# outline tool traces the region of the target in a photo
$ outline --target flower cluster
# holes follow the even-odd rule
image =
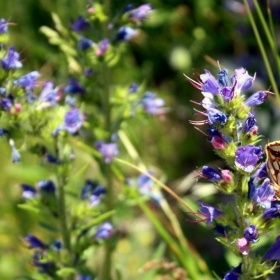
[[[201,171],[197,171],[199,177],[212,181],[218,190],[226,194],[236,195],[236,205],[219,206],[217,209],[202,202],[198,202],[201,208],[197,214],[209,226],[214,223],[214,229],[218,235],[217,239],[224,243],[235,252],[239,252],[242,258],[241,264],[226,275],[223,279],[239,279],[240,274],[247,279],[248,275],[270,274],[270,263],[266,260],[280,260],[274,250],[280,250],[277,243],[270,248],[264,257],[261,265],[250,271],[250,267],[258,264],[259,260],[251,250],[254,244],[261,238],[261,234],[271,226],[271,219],[279,216],[280,205],[275,201],[275,192],[266,170],[266,163],[261,163],[264,154],[261,146],[256,145],[260,139],[258,132],[257,122],[255,118],[254,107],[263,103],[271,92],[267,91],[259,91],[248,97],[243,93],[253,85],[255,76],[250,76],[244,68],[240,67],[236,69],[230,79],[226,69],[220,70],[217,79],[207,70],[195,80],[187,77],[188,81],[202,92],[203,98],[202,102],[191,101],[195,104],[204,107],[202,111],[195,109],[195,115],[207,117],[203,120],[189,121],[196,126],[209,124],[210,126],[205,133],[195,126],[195,128],[205,134],[213,146],[214,151],[227,162],[229,169],[219,172],[208,166],[204,166]]]

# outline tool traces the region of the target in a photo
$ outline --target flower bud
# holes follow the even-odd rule
[[[222,170],[221,174],[223,179],[228,183],[231,183],[232,182],[232,178],[231,174],[229,170]]]
[[[212,136],[211,142],[214,147],[215,148],[219,150],[221,150],[225,149],[227,143],[222,138],[218,136],[214,136],[213,138]]]

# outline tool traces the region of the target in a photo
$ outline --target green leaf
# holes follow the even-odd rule
[[[70,275],[75,273],[76,271],[75,269],[67,267],[61,269],[57,271],[56,270],[56,274],[61,277],[63,277],[70,276]]]
[[[23,204],[18,204],[17,206],[20,208],[25,210],[28,211],[35,213],[39,214],[38,213],[41,211],[37,208],[33,207],[29,205]]]

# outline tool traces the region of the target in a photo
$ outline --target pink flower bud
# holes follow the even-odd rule
[[[94,13],[94,9],[95,8],[91,7],[87,9],[87,12],[90,14]]]
[[[258,132],[258,127],[256,126],[254,126],[251,131],[253,134],[257,134]]]
[[[223,179],[228,183],[230,183],[232,181],[232,177],[230,171],[228,170],[222,170],[221,174]]]
[[[219,150],[221,150],[225,149],[226,145],[226,143],[222,138],[218,136],[214,136],[213,138],[212,136],[211,142],[214,147],[215,148]]]
[[[17,112],[18,114],[21,110],[21,104],[20,103],[16,103],[14,106],[16,114]]]
[[[95,51],[96,56],[100,57],[100,55],[101,57],[103,53],[102,52],[102,51],[99,49]]]
[[[246,238],[244,237],[237,239],[237,245],[239,250],[243,255],[247,255],[249,252],[249,248],[248,246],[249,244]]]

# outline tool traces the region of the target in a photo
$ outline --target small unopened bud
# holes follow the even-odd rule
[[[87,9],[87,11],[89,14],[93,14],[94,13],[94,9],[95,8],[91,7]]]
[[[21,110],[21,104],[20,103],[16,103],[14,106],[16,114],[17,112],[18,114]]]
[[[237,239],[237,244],[238,248],[241,253],[241,254],[246,255],[249,253],[249,250],[248,246],[249,244],[246,238],[244,237]]]
[[[216,136],[214,136],[213,138],[212,136],[211,142],[214,147],[215,148],[219,150],[221,150],[225,149],[227,143],[220,137]]]
[[[251,131],[255,136],[258,132],[258,126],[254,126]]]
[[[230,171],[228,170],[222,170],[221,174],[223,179],[228,183],[230,183],[232,181],[232,177]]]

